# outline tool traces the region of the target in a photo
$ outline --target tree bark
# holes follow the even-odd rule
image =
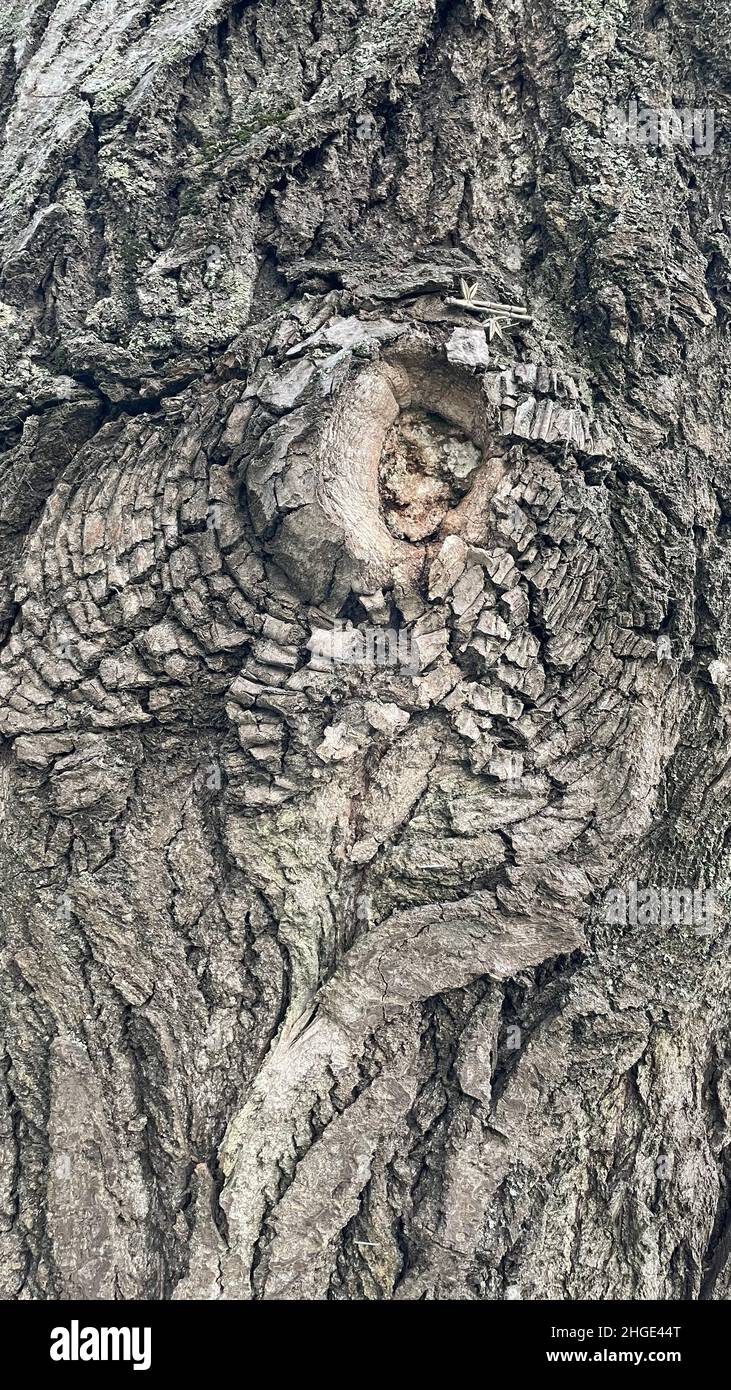
[[[2,19],[1,523],[0,783],[4,1112],[0,1129],[0,1294],[7,1299],[723,1299],[731,1297],[728,861],[731,535],[728,142],[731,29],[703,0],[463,0],[103,0],[11,0]],[[714,108],[713,151],[611,137],[606,112],[635,100],[655,108]],[[697,895],[675,922],[672,892]]]

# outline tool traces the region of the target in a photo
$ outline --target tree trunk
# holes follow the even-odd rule
[[[3,942],[0,1293],[7,1299],[723,1299],[731,1297],[729,962],[723,886],[728,864],[731,541],[728,146],[730,28],[700,0],[463,0],[104,0],[10,0],[2,21],[2,256],[0,784]],[[653,109],[713,107],[716,141],[619,129],[634,99]]]

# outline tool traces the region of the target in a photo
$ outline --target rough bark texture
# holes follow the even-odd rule
[[[731,1100],[728,930],[721,897],[709,935],[685,925],[607,923],[601,903],[608,886],[719,883],[728,872],[731,541],[728,142],[731,28],[726,0],[247,0],[7,0],[0,19],[2,250],[0,785],[4,1106],[0,1128],[0,1291],[5,1298],[726,1298],[731,1296]],[[631,99],[716,109],[714,154],[613,144],[603,127],[606,106]],[[336,620],[410,630],[419,669],[328,667],[316,650]],[[491,300],[526,305],[532,317],[490,340],[476,315],[450,303],[461,274]]]

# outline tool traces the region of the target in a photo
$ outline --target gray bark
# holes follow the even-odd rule
[[[727,3],[558,0],[248,0],[9,0],[0,19],[1,187],[0,851],[4,1108],[0,1128],[0,1293],[5,1298],[575,1299],[728,1298],[731,1164],[727,921],[731,536],[728,141],[731,29]],[[618,143],[606,134],[606,109],[631,100],[716,110],[714,152]],[[610,919],[605,894],[632,884],[717,889],[712,922]],[[408,659],[361,668],[340,658],[355,638],[350,626],[405,633]],[[460,276],[489,301],[528,308],[498,334],[460,303]]]

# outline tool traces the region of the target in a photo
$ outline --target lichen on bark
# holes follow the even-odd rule
[[[0,794],[2,1110],[0,1129],[0,1295],[6,1299],[723,1299],[729,1297],[728,849],[731,520],[728,187],[729,17],[695,0],[530,0],[176,0],[11,0],[0,20],[0,364]],[[715,110],[713,150],[610,139],[605,112],[632,101]],[[607,891],[631,896],[633,884],[716,892],[705,926],[652,912],[606,913]],[[528,308],[499,327],[454,301],[462,279],[491,303]],[[353,661],[357,630],[369,632],[371,662]]]

